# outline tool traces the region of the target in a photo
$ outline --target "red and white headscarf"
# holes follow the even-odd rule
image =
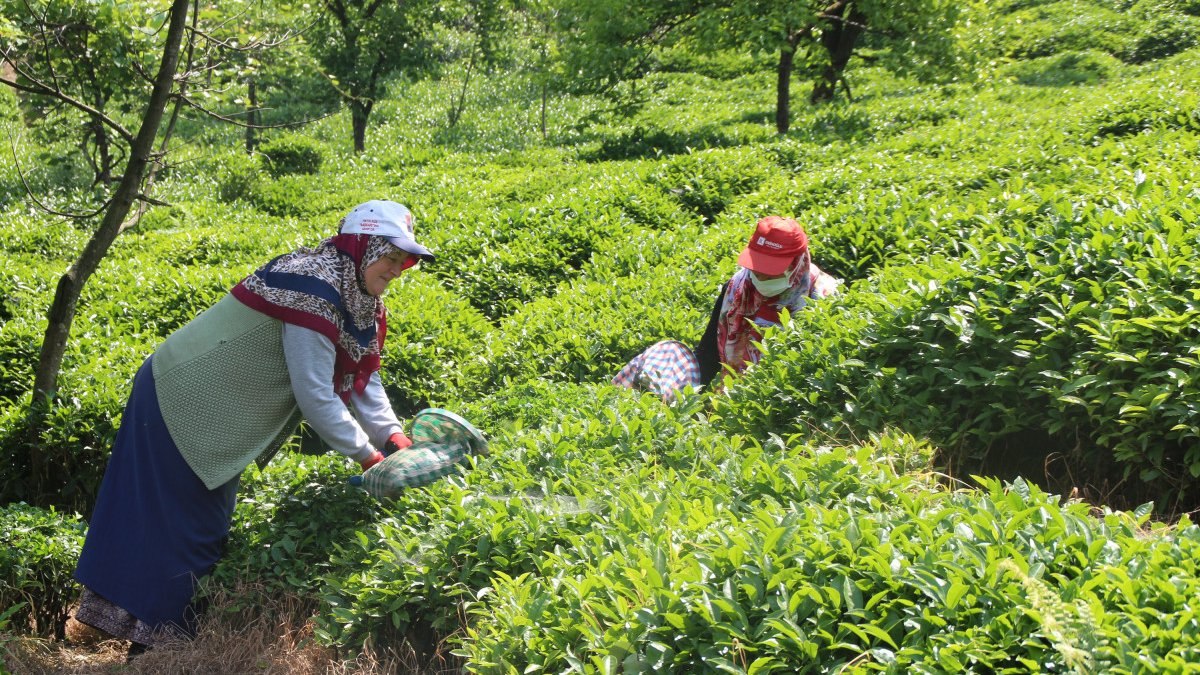
[[[761,328],[779,325],[781,311],[786,308],[791,314],[805,307],[809,299],[817,299],[836,293],[838,280],[819,269],[812,261],[807,249],[796,257],[789,279],[791,287],[778,297],[767,298],[756,289],[751,279],[749,270],[742,268],[731,279],[726,289],[720,311],[717,342],[720,361],[741,373],[749,364],[758,362],[761,355],[752,343],[761,340]]]
[[[384,237],[361,234],[339,234],[323,241],[315,248],[302,248],[275,258],[248,276],[230,290],[233,295],[249,307],[285,322],[314,330],[329,338],[336,349],[333,387],[343,400],[348,400],[352,391],[362,392],[371,376],[380,366],[380,356],[386,333],[386,311],[381,298],[368,294],[363,282],[364,270],[374,262],[398,249]],[[411,256],[408,266],[416,264],[418,258]]]

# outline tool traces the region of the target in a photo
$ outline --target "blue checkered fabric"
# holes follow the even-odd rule
[[[655,393],[668,402],[674,401],[680,391],[689,386],[700,387],[700,370],[698,361],[690,348],[682,343],[674,340],[665,340],[652,345],[628,363],[612,380],[613,384]]]

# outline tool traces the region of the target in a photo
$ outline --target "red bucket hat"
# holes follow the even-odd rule
[[[763,275],[777,275],[786,271],[797,257],[807,250],[807,236],[800,224],[793,219],[776,216],[769,216],[759,220],[754,233],[747,245],[740,254],[737,261],[741,266]]]

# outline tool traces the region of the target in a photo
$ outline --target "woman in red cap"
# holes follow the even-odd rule
[[[758,221],[755,232],[737,259],[741,269],[723,286],[713,308],[707,328],[694,352],[682,343],[672,340],[659,342],[637,356],[612,380],[614,384],[653,391],[669,402],[686,386],[708,385],[721,373],[723,364],[738,373],[761,358],[753,343],[761,339],[762,328],[778,325],[783,308],[793,313],[805,306],[808,301],[836,293],[839,281],[821,270],[811,262],[806,233],[796,220],[770,215]]]
[[[758,221],[754,234],[737,259],[741,269],[724,285],[714,305],[708,326],[695,351],[698,362],[700,383],[707,385],[721,372],[723,364],[740,373],[750,364],[759,361],[760,355],[753,343],[761,339],[761,328],[779,325],[780,312],[784,309],[794,313],[805,306],[810,299],[818,299],[836,293],[839,281],[812,264],[806,233],[796,220],[770,215]]]

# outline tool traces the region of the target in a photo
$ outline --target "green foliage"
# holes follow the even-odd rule
[[[1188,262],[1197,236],[1189,210],[1156,199],[1171,191],[1139,187],[1143,207],[1131,208],[1072,203],[1035,191],[1011,196],[1008,207],[1018,217],[1000,232],[975,239],[979,252],[945,268],[896,268],[876,277],[877,283],[830,307],[796,316],[792,329],[766,344],[773,357],[752,376],[739,381],[719,407],[733,431],[757,434],[811,426],[828,433],[894,426],[927,435],[949,452],[948,462],[978,472],[990,450],[1009,454],[1006,463],[1022,467],[1020,431],[1042,430],[1042,447],[1024,449],[1038,458],[1056,452],[1089,471],[1075,475],[1098,488],[1131,475],[1171,485],[1170,498],[1180,498],[1193,484],[1187,476],[1200,474],[1200,456],[1188,450],[1200,434],[1200,410],[1190,402],[1198,383],[1190,374],[1200,342],[1194,328],[1196,267]]]
[[[419,278],[405,277],[387,294],[388,316],[388,333],[382,358],[387,365],[381,376],[394,410],[398,415],[409,416],[427,407],[447,407],[451,401],[474,389],[480,383],[470,380],[467,373],[477,369],[495,328],[465,299],[441,287],[424,269],[414,272]]]
[[[265,592],[296,594],[310,602],[318,641],[349,651],[384,646],[454,644],[461,667],[472,672],[829,672],[1178,672],[1200,659],[1188,605],[1197,593],[1200,534],[1188,519],[1151,527],[1152,496],[1164,521],[1194,509],[1200,469],[1200,309],[1194,181],[1200,101],[1188,87],[1200,70],[1194,47],[1135,67],[1122,65],[1138,35],[1187,37],[1191,24],[1152,21],[1156,6],[1174,21],[1195,3],[1021,1],[971,5],[972,24],[960,26],[987,67],[975,81],[934,88],[900,76],[872,36],[851,72],[854,101],[794,110],[794,131],[776,136],[770,109],[776,44],[750,56],[700,52],[683,40],[646,63],[663,71],[637,82],[641,108],[631,120],[575,126],[605,104],[597,98],[547,96],[547,135],[539,127],[543,86],[562,73],[551,39],[520,47],[540,59],[511,72],[452,82],[394,79],[379,91],[373,151],[348,158],[337,140],[354,121],[343,112],[293,134],[326,159],[315,172],[271,176],[257,158],[242,155],[242,133],[187,121],[179,160],[161,175],[162,206],[118,240],[85,293],[49,429],[27,429],[29,379],[55,284],[89,234],[13,201],[0,210],[0,483],[3,503],[26,498],[67,511],[89,508],[133,373],[156,344],[268,258],[327,236],[349,205],[380,196],[409,203],[438,261],[406,273],[386,296],[390,328],[381,376],[399,414],[434,404],[459,412],[489,435],[492,452],[453,477],[380,504],[345,483],[357,469],[344,457],[283,454],[264,470],[245,473],[227,556],[210,581],[228,587],[256,578]],[[690,392],[675,405],[607,382],[628,359],[662,337],[694,343],[754,221],[771,212],[798,217],[810,234],[815,262],[846,280],[841,296],[813,304],[764,337],[764,360],[717,391]],[[16,153],[39,185],[76,171],[69,160],[52,169],[28,158],[65,153],[17,133]],[[669,6],[592,5],[597,19],[619,30]],[[486,110],[445,131],[445,102],[466,94]],[[469,51],[468,27],[457,24],[450,43]],[[29,606],[0,604],[0,625]],[[531,14],[524,40],[551,24]],[[81,202],[65,184],[54,204]],[[23,190],[9,169],[6,194]],[[1092,506],[1048,493],[1084,495]]]
[[[671,49],[666,49],[657,55],[659,68],[665,72],[688,73],[700,74],[715,79],[731,80],[740,76],[771,69],[770,59],[752,55],[736,50],[708,53],[699,52],[686,42]]]
[[[1036,86],[1094,85],[1109,78],[1121,66],[1118,59],[1106,53],[1092,50],[1083,52],[1067,52],[1015,63],[1005,71],[1022,84]]]
[[[409,492],[391,504],[391,515],[338,546],[338,563],[350,571],[329,579],[321,600],[327,607],[317,622],[318,637],[339,644],[360,644],[367,639],[389,644],[434,630],[435,635],[446,635],[460,626],[461,617],[482,599],[494,578],[536,572],[548,552],[574,549],[602,520],[611,481],[628,481],[629,461],[675,451],[675,460],[690,465],[689,446],[673,436],[681,431],[688,411],[664,409],[659,400],[608,387],[534,387],[497,395],[497,400],[522,412],[513,426],[496,434],[511,449],[503,454],[475,460],[470,475]],[[645,466],[635,471],[644,477],[656,472]]]
[[[314,8],[307,44],[342,99],[349,104],[354,121],[355,151],[363,151],[366,122],[376,100],[381,97],[387,77],[413,78],[437,67],[433,54],[433,29],[442,10],[441,6],[424,2],[410,2],[402,4],[365,2],[360,0],[332,2],[325,0]]]
[[[1083,504],[1060,505],[1057,499],[1019,481],[1006,489],[993,480],[973,498],[906,481],[902,487],[876,453],[880,448],[786,453],[784,447],[748,448],[709,469],[735,485],[714,491],[709,476],[681,475],[668,490],[638,493],[614,489],[602,503],[601,518],[575,545],[547,552],[537,571],[520,575],[498,574],[471,612],[478,621],[460,641],[459,653],[474,671],[491,673],[577,670],[818,672],[852,663],[903,671],[1073,669],[1089,673],[1133,662],[1147,645],[1166,635],[1183,636],[1176,628],[1126,633],[1124,617],[1164,582],[1170,589],[1158,612],[1171,612],[1188,594],[1165,580],[1184,570],[1154,572],[1155,578],[1137,579],[1143,553],[1175,557],[1194,569],[1189,553],[1197,547],[1196,527],[1147,541],[1133,516],[1092,519]],[[783,491],[754,500],[734,497],[775,482]],[[1185,638],[1184,653],[1195,652],[1192,638]],[[1109,584],[1120,577],[1120,592]]]
[[[62,639],[71,606],[76,597],[76,586],[73,575],[86,527],[78,516],[39,508],[23,503],[9,503],[0,507],[0,629]]]
[[[602,243],[623,231],[626,219],[621,211],[588,193],[578,198],[548,199],[534,205],[510,207],[500,212],[483,214],[462,231],[447,238],[438,249],[438,254],[445,257],[446,267],[439,263],[435,270],[454,269],[455,274],[446,274],[446,283],[490,319],[496,320],[511,313],[524,304],[553,293],[557,286],[575,277]]]
[[[227,202],[244,201],[250,202],[260,189],[260,185],[265,181],[264,173],[258,162],[251,158],[241,154],[228,156],[221,166],[218,174],[217,193],[220,199]]]
[[[1142,63],[1171,56],[1194,46],[1200,38],[1200,23],[1193,17],[1171,13],[1163,14],[1155,11],[1151,18],[1130,38],[1124,49],[1123,59],[1130,63]]]
[[[0,49],[22,68],[16,83],[22,87],[28,125],[46,139],[71,138],[73,142],[62,145],[67,157],[47,153],[43,161],[60,162],[76,171],[89,170],[90,175],[80,179],[80,187],[110,182],[119,175],[127,153],[126,141],[118,130],[123,118],[137,110],[140,96],[146,96],[145,73],[155,71],[157,42],[156,31],[148,27],[162,22],[161,8],[142,2],[76,2],[57,0],[30,2],[6,0],[0,3],[0,15],[7,17],[6,30],[0,33]],[[81,112],[78,106],[63,105],[56,92],[82,103],[93,113]],[[103,123],[92,115],[106,118]]]
[[[642,275],[606,281],[580,281],[551,298],[538,299],[504,320],[486,356],[475,365],[483,372],[472,376],[492,387],[507,381],[520,382],[533,377],[544,376],[571,382],[593,382],[608,380],[633,356],[660,339],[672,338],[695,342],[702,330],[716,290],[697,288],[679,276],[674,266],[666,265],[659,269],[649,268]],[[673,311],[653,313],[644,309],[654,307],[675,307]],[[572,308],[586,306],[589,311],[573,313]],[[563,316],[572,316],[564,323]]]
[[[1133,135],[1160,129],[1200,130],[1200,97],[1193,92],[1164,87],[1155,87],[1136,90],[1114,97],[1079,120],[1077,124],[1085,138],[1098,138]]]
[[[1037,59],[1075,52],[1095,51],[1104,52],[1127,63],[1138,64],[1165,58],[1195,46],[1200,30],[1193,2],[1078,2],[1055,0],[1050,2],[1008,3],[1003,12],[982,17],[977,29],[987,34],[986,38],[977,38],[982,49],[1004,57],[1019,59]]]
[[[1052,56],[1059,53],[1098,50],[1117,57],[1123,53],[1127,38],[1136,24],[1130,16],[1099,3],[1060,1],[1024,7],[1004,16],[995,28],[994,47],[1002,56],[1018,59],[1032,59]]]
[[[649,176],[650,182],[676,198],[682,207],[693,212],[707,222],[714,220],[728,205],[732,200],[755,189],[770,175],[773,166],[758,153],[741,150],[712,150],[673,157],[660,164],[658,169]]]
[[[324,159],[324,155],[321,145],[317,140],[297,134],[291,134],[266,141],[258,147],[263,166],[274,179],[293,174],[313,174],[318,172]]]
[[[87,399],[76,398],[45,406],[42,426],[33,423],[35,404],[28,393],[11,401],[0,418],[0,445],[3,449],[3,460],[0,464],[0,501],[26,501],[37,504],[56,505],[86,513],[94,503],[117,427],[126,392],[121,390],[128,380],[116,378],[90,390]],[[63,386],[76,385],[68,380]]]
[[[313,598],[323,574],[340,574],[331,561],[332,553],[341,542],[352,540],[365,523],[370,522],[378,507],[364,491],[349,486],[346,479],[357,467],[340,455],[308,456],[284,450],[262,471],[250,471],[243,475],[225,555],[212,574],[210,583],[236,588],[239,581],[252,581],[267,593],[277,592]]]

